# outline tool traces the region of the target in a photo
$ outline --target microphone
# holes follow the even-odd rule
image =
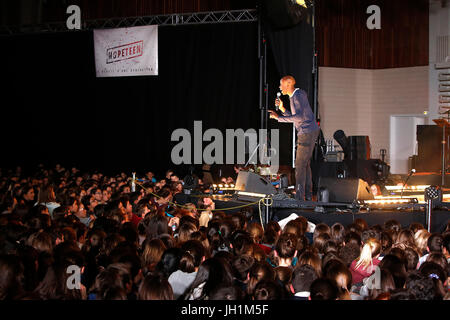
[[[279,92],[277,92],[277,100],[280,100],[281,93]],[[277,111],[279,110],[279,106],[276,105],[275,107]]]
[[[409,179],[416,171],[416,169],[412,168],[408,175],[408,176],[405,181],[402,187],[401,192],[401,197],[402,199],[403,191],[403,190],[406,184]]]

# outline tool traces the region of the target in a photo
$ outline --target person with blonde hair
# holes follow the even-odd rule
[[[362,283],[364,278],[369,277],[375,271],[375,267],[381,262],[378,258],[381,252],[381,245],[380,241],[374,238],[369,238],[364,245],[358,258],[351,263],[350,270],[352,274],[352,283],[357,284]]]
[[[415,244],[418,249],[422,258],[427,252],[427,241],[431,234],[425,229],[420,229],[414,234],[414,238]]]

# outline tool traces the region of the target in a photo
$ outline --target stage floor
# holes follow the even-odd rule
[[[393,219],[401,223],[402,227],[408,227],[412,222],[417,222],[427,227],[425,210],[406,210],[402,211],[388,210],[377,210],[357,212],[351,212],[351,210],[345,210],[345,212],[341,212],[327,208],[327,212],[323,213],[314,211],[314,209],[298,208],[272,208],[270,211],[270,219],[276,221],[282,220],[293,213],[303,216],[311,222],[315,224],[322,222],[330,226],[335,223],[339,222],[346,226],[352,223],[358,218],[364,219],[370,226],[378,224],[382,226],[387,221]],[[447,223],[450,219],[450,211],[440,210],[433,210],[431,220],[431,232],[437,232],[441,233],[445,230]],[[216,205],[216,209],[220,209],[231,213],[241,210],[239,209],[227,210],[227,208],[232,208],[241,206],[250,203],[244,201],[219,199],[217,197],[214,201]],[[259,209],[257,204],[251,205],[255,217],[259,217]],[[312,202],[310,202],[304,207],[310,207]],[[264,211],[261,213],[264,215]]]

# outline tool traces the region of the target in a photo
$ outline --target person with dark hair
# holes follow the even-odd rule
[[[392,301],[399,300],[415,300],[417,299],[412,290],[404,288],[397,288],[399,289],[392,290],[389,297],[389,300],[394,300]]]
[[[319,223],[315,226],[313,234],[313,244],[316,240],[316,238],[322,234],[328,234],[331,238],[331,229],[327,224],[323,223]]]
[[[21,203],[25,206],[28,210],[33,207],[36,202],[36,194],[35,190],[33,186],[27,185],[22,191],[21,199],[18,201]]]
[[[433,262],[439,265],[444,270],[448,270],[449,265],[445,256],[443,253],[433,252],[428,255],[426,262]]]
[[[408,247],[406,247],[404,251],[405,257],[407,262],[406,267],[407,272],[412,271],[417,269],[419,265],[419,256],[418,252],[414,248]]]
[[[418,271],[414,271],[408,274],[405,285],[405,288],[410,290],[415,296],[416,300],[436,300],[436,292],[435,285],[432,278],[428,277],[425,275]]]
[[[185,293],[186,289],[190,286],[195,279],[200,265],[205,259],[207,253],[201,242],[194,240],[190,240],[183,243],[181,247],[182,254],[179,265],[179,269],[173,272],[168,278],[168,280],[173,290],[174,299],[176,299]]]
[[[331,241],[331,236],[327,233],[324,233],[320,234],[316,237],[315,238],[313,243],[313,247],[319,254],[322,258],[325,253],[324,248],[325,250],[325,244],[330,241]]]
[[[247,296],[251,298],[254,294],[254,291],[257,284],[258,283],[263,280],[275,280],[276,276],[274,269],[270,265],[270,264],[265,261],[261,262],[255,262],[249,271],[249,275],[247,285]]]
[[[372,238],[376,238],[374,239],[380,240],[381,233],[376,230],[372,228],[366,228],[361,234],[361,240],[364,244],[368,239]]]
[[[275,276],[277,282],[281,285],[282,285],[286,297],[289,297],[293,295],[293,293],[291,289],[293,269],[290,267],[283,266],[279,266],[274,269],[276,277]]]
[[[300,265],[307,264],[313,267],[316,272],[318,278],[322,276],[322,265],[320,256],[314,251],[310,250],[306,250],[299,256],[297,264]]]
[[[161,258],[156,267],[155,272],[159,272],[160,273],[167,278],[174,272],[178,270],[180,262],[183,252],[180,248],[176,248],[174,247],[165,250]]]
[[[151,216],[147,216],[144,220],[144,224],[146,227],[147,239],[152,239],[156,238],[160,235],[169,233],[169,229],[168,224],[169,221],[167,217],[157,214]]]
[[[144,279],[141,284],[139,288],[138,295],[138,300],[174,300],[174,296],[173,293],[172,288],[167,279],[167,278],[160,276],[162,275],[158,275],[148,274]]]
[[[232,252],[235,256],[246,255],[253,255],[254,247],[254,246],[258,246],[258,244],[254,242],[250,234],[246,232],[241,230],[234,231],[230,238],[230,247],[232,247],[231,253]]]
[[[242,230],[247,230],[247,219],[244,212],[234,212],[233,214],[232,212],[231,220],[233,221],[235,228],[235,229]]]
[[[436,295],[437,299],[441,299],[445,296],[446,292],[444,286],[446,282],[448,277],[447,270],[444,270],[441,266],[436,263],[427,261],[420,266],[419,271],[423,275],[432,279],[435,285]]]
[[[324,268],[324,276],[330,280],[334,281],[339,290],[340,294],[348,296],[354,300],[360,299],[353,292],[353,298],[351,294],[350,295],[352,284],[352,275],[350,271],[341,261],[337,260],[331,260]]]
[[[311,283],[310,290],[310,300],[337,300],[339,293],[338,287],[336,286],[335,282],[329,279],[325,278],[318,278]]]
[[[428,237],[427,244],[427,254],[426,254],[419,259],[419,266],[426,261],[429,254],[433,252],[442,253],[443,253],[443,237],[441,234],[437,233],[433,233]]]
[[[331,237],[332,239],[336,244],[339,247],[343,246],[344,242],[345,230],[345,228],[341,223],[337,222],[331,226]]]
[[[47,184],[40,188],[39,189],[37,198],[38,198],[36,205],[40,204],[45,205],[48,209],[50,215],[52,218],[53,211],[55,208],[60,206],[60,203],[56,202],[56,197],[53,185],[49,184]]]
[[[275,245],[282,230],[281,229],[278,223],[274,221],[270,221],[266,226],[264,230],[264,234],[262,242],[262,245],[266,247],[264,249],[267,255],[268,254],[269,254],[271,250]]]
[[[393,276],[395,285],[397,289],[403,287],[406,280],[407,275],[405,261],[401,260],[398,256],[391,254],[387,254],[377,266],[381,269],[385,269],[389,271]]]
[[[294,269],[292,277],[292,290],[294,294],[293,300],[308,300],[310,293],[310,289],[312,282],[318,278],[317,273],[311,265],[303,264]]]
[[[132,280],[129,268],[126,264],[122,263],[115,263],[109,265],[98,274],[93,285],[90,289],[88,300],[106,300],[111,298],[117,295],[110,295],[111,290],[123,292],[124,291],[127,298],[130,293],[132,289]]]
[[[253,298],[255,300],[281,300],[285,299],[285,291],[281,285],[276,281],[272,280],[263,280],[259,282],[258,282],[255,288]]]
[[[231,265],[235,280],[234,281],[235,285],[237,285],[245,293],[247,289],[247,280],[249,277],[249,273],[251,269],[255,262],[255,260],[252,256],[246,255],[239,255],[234,258]]]
[[[196,277],[184,296],[185,300],[204,300],[209,299],[210,294],[220,286],[224,285],[226,286],[233,285],[233,279],[230,266],[225,260],[214,257],[206,260],[199,267]]]
[[[381,296],[386,295],[390,295],[390,292],[396,289],[395,283],[394,279],[392,275],[388,270],[384,268],[380,268],[379,277],[379,286],[374,285],[369,287],[365,284],[360,291],[360,295],[364,297],[369,300],[378,300]]]
[[[445,256],[449,264],[450,264],[450,233],[447,233],[443,238],[443,253]]]
[[[358,225],[361,231],[362,232],[363,232],[368,229],[368,226],[367,221],[363,220],[365,219],[360,218],[356,218],[354,221],[355,224]]]
[[[384,223],[384,230],[389,231],[387,230],[392,230],[398,233],[401,229],[401,224],[396,220],[392,219],[387,221]]]
[[[287,233],[283,233],[279,238],[273,251],[273,259],[276,266],[294,267],[297,262],[296,261],[295,257],[297,254],[297,240],[293,234]]]
[[[34,291],[42,300],[79,300],[87,298],[86,288],[82,282],[74,285],[80,286],[72,288],[68,286],[69,277],[73,272],[71,271],[74,267],[82,273],[85,263],[84,257],[76,243],[68,241],[58,244],[53,251],[53,256],[54,260],[51,266],[48,268],[45,276],[35,289]]]
[[[423,224],[415,222],[414,222],[410,224],[408,229],[412,231],[413,235],[416,234],[417,231],[423,229],[425,229],[423,225]]]
[[[14,255],[10,254],[11,255],[0,255],[0,300],[13,300],[20,299],[22,294],[24,294],[23,286],[22,286],[24,274],[24,269],[23,265],[18,257]]]
[[[146,239],[143,244],[142,247],[141,259],[143,271],[146,275],[147,272],[152,272],[155,270],[156,266],[161,259],[162,256],[166,249],[167,249],[162,240],[158,239]]]
[[[348,233],[347,231],[344,237],[344,244],[346,245],[351,243],[359,247],[363,246],[362,245],[362,242],[360,234],[356,232],[350,231]]]
[[[351,263],[360,256],[360,246],[353,243],[349,243],[347,244],[346,244],[338,250],[338,256],[344,263],[347,267],[350,267]]]
[[[399,233],[395,244],[401,244],[407,247],[409,247],[415,249],[416,247],[415,242],[414,235],[411,230],[407,229],[402,229]]]
[[[244,292],[236,285],[220,285],[215,288],[215,289],[211,291],[210,296],[209,295],[210,300],[223,300],[236,301],[243,300],[244,298]]]

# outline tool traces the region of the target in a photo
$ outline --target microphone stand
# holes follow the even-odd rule
[[[414,174],[416,170],[414,169],[412,169],[409,174],[402,187],[401,192],[401,198],[402,200],[403,192],[404,188],[406,184],[410,177]]]

